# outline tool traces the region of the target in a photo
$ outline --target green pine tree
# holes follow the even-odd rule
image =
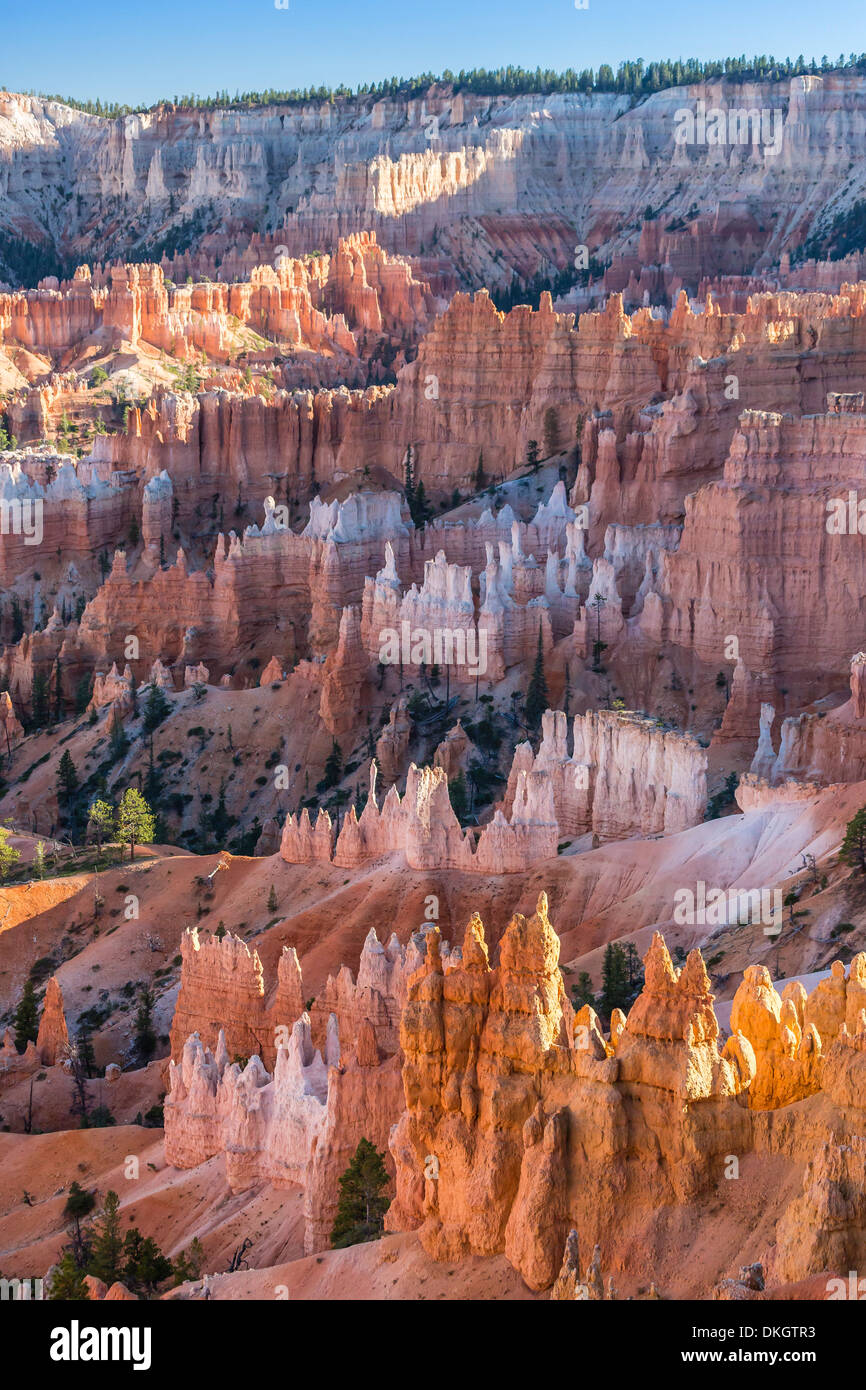
[[[83,677],[76,685],[75,696],[75,711],[76,715],[81,715],[86,711],[92,695],[92,677],[88,675]]]
[[[118,707],[114,706],[109,730],[111,754],[114,761],[119,760],[124,754],[129,746],[129,741],[126,735]]]
[[[405,477],[404,490],[405,498],[410,514],[414,520],[415,494],[412,457],[413,459],[413,453],[411,445],[407,447],[405,462]]]
[[[416,527],[423,527],[431,515],[432,509],[426,495],[423,479],[418,483],[415,493],[415,502],[413,514],[413,520]]]
[[[6,826],[0,826],[0,882],[4,881],[9,873],[21,858],[21,852],[12,846],[9,842],[11,832]]]
[[[150,733],[170,714],[171,706],[162,689],[157,683],[153,682],[149,685],[144,707],[143,726],[145,733]]]
[[[64,1216],[72,1219],[72,1241],[71,1249],[76,1265],[84,1271],[89,1254],[89,1233],[83,1232],[81,1224],[82,1220],[92,1212],[96,1204],[95,1192],[81,1188],[77,1181],[73,1181],[70,1186],[66,1203],[64,1207]]]
[[[144,798],[152,808],[158,805],[162,791],[162,781],[161,772],[154,761],[153,750],[153,742],[151,738],[149,746],[149,757],[148,768],[144,783]]]
[[[49,720],[49,688],[48,677],[43,673],[37,672],[33,678],[31,697],[32,723],[35,728],[42,728]]]
[[[24,620],[20,600],[17,595],[13,594],[12,601],[12,642],[17,643],[23,635],[24,631]]]
[[[63,703],[62,674],[59,657],[55,664],[54,697],[54,722],[61,722]]]
[[[143,1237],[138,1228],[134,1227],[126,1231],[123,1244],[123,1282],[133,1291],[145,1294],[153,1294],[158,1284],[172,1275],[172,1264],[162,1253],[152,1237]]]
[[[362,1138],[348,1167],[339,1179],[340,1193],[337,1212],[331,1235],[332,1248],[340,1248],[377,1239],[382,1235],[384,1214],[390,1203],[384,1192],[389,1180],[383,1156],[366,1138]]]
[[[585,971],[581,971],[576,982],[571,991],[573,1008],[577,1011],[587,1004],[594,1008],[596,1007],[596,1000],[591,976]]]
[[[543,437],[545,456],[549,457],[560,451],[560,434],[558,417],[556,410],[553,406],[549,406],[545,411],[543,423]]]
[[[149,805],[138,790],[130,787],[123,793],[118,814],[118,834],[121,842],[130,845],[130,860],[134,859],[135,845],[150,843],[154,840],[155,819]]]
[[[612,942],[607,945],[603,958],[602,973],[602,990],[599,1002],[602,1010],[608,1017],[615,1008],[627,1009],[630,1001],[627,958],[621,945]]]
[[[109,1190],[106,1195],[102,1211],[94,1224],[94,1236],[87,1271],[91,1275],[102,1280],[109,1286],[122,1279],[123,1263],[122,1257],[123,1239],[120,1228],[120,1203],[118,1195],[115,1191]]]
[[[196,1281],[200,1278],[204,1259],[204,1251],[199,1238],[195,1237],[186,1251],[182,1251],[173,1262],[173,1285],[176,1287],[186,1282]]]
[[[95,1057],[89,1030],[85,1023],[80,1023],[76,1032],[77,1055],[78,1062],[87,1078],[92,1078],[96,1066]]]
[[[331,751],[325,764],[324,773],[325,788],[331,788],[338,784],[342,776],[343,758],[340,745],[334,737]]]
[[[643,987],[644,979],[643,965],[634,942],[630,941],[625,946],[625,954],[629,992],[631,997]]]
[[[88,812],[88,820],[95,828],[97,839],[98,854],[101,855],[103,840],[110,839],[114,835],[116,827],[116,815],[114,807],[108,802],[102,799],[98,799],[90,805]]]
[[[540,725],[542,715],[548,707],[549,698],[544,666],[543,642],[541,625],[539,625],[536,658],[528,686],[524,710],[527,722],[533,730]]]
[[[20,1054],[26,1050],[27,1043],[31,1041],[35,1043],[38,1035],[38,1008],[33,981],[29,977],[25,984],[13,1021],[16,1046]]]
[[[153,992],[146,986],[142,986],[139,996],[139,1004],[135,1019],[134,1034],[134,1042],[137,1055],[143,1065],[147,1064],[155,1051],[157,1039],[153,1023],[153,1009],[155,1001]]]
[[[861,872],[866,873],[866,807],[859,810],[847,824],[845,836],[839,857],[843,863],[859,868]]]
[[[452,807],[458,820],[462,821],[466,816],[468,809],[468,789],[464,773],[461,769],[456,778],[449,782],[448,789]]]
[[[69,750],[65,749],[59,764],[57,779],[57,791],[58,801],[62,804],[68,804],[74,795],[79,785],[79,777]]]
[[[220,786],[218,799],[214,810],[210,817],[210,829],[218,846],[224,843],[228,832],[233,822],[227,811],[225,796],[225,783],[223,782]]]
[[[85,1270],[78,1268],[71,1249],[65,1249],[53,1270],[48,1297],[50,1301],[89,1301],[89,1294],[85,1281]]]

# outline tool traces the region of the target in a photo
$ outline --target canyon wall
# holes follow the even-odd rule
[[[568,718],[562,711],[547,710],[542,717],[542,740],[535,755],[529,743],[517,745],[503,803],[506,815],[511,809],[520,773],[541,775],[550,779],[559,836],[579,836],[591,831],[601,839],[619,839],[632,834],[647,835],[676,832],[702,822],[707,800],[706,772],[707,753],[693,737],[659,728],[657,722],[627,711],[594,710],[573,719],[573,752],[568,751]]]
[[[487,97],[436,86],[416,98],[354,98],[247,109],[184,110],[166,106],[108,121],[41,98],[5,93],[0,96],[0,146],[9,228],[50,237],[67,254],[93,247],[103,256],[117,256],[132,239],[156,242],[171,229],[191,222],[200,247],[213,257],[242,253],[252,232],[269,223],[279,229],[261,241],[285,244],[293,255],[335,243],[339,236],[371,228],[387,249],[439,258],[469,280],[494,282],[498,255],[510,256],[526,275],[558,255],[560,267],[571,262],[574,243],[582,240],[599,254],[636,249],[646,207],[664,207],[665,227],[682,226],[685,245],[676,258],[681,276],[698,257],[689,226],[697,212],[718,212],[716,237],[703,230],[704,274],[758,269],[828,222],[864,182],[863,164],[855,138],[863,117],[864,79],[848,72],[757,83],[714,82],[653,93],[635,103],[628,94],[563,94]],[[769,144],[677,144],[676,112],[702,100],[707,107],[766,108],[778,113],[779,138]],[[120,232],[107,212],[123,199],[128,228]],[[551,237],[548,224],[565,224],[573,239]],[[842,177],[839,144],[855,155]]]
[[[207,280],[180,286],[167,282],[161,267],[153,264],[120,264],[92,273],[88,265],[79,266],[71,282],[46,282],[38,289],[0,296],[0,350],[10,351],[17,346],[70,362],[88,346],[115,347],[148,344],[183,362],[195,362],[202,353],[211,361],[228,362],[254,343],[239,330],[247,328],[259,338],[283,344],[289,354],[302,352],[342,358],[342,372],[364,381],[364,373],[353,373],[351,359],[367,356],[388,341],[403,355],[424,331],[440,306],[427,284],[415,279],[406,261],[390,257],[378,246],[374,234],[365,232],[340,240],[334,252],[300,260],[279,254],[272,263],[251,267],[247,281],[234,283]]]

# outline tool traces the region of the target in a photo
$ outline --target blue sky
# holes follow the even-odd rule
[[[295,87],[358,82],[431,70],[516,63],[528,67],[582,67],[629,58],[721,57],[744,52],[813,57],[866,50],[866,7],[863,0],[720,0],[715,4],[693,0],[589,0],[589,10],[578,11],[571,0],[290,0],[288,10],[277,10],[273,0],[150,0],[137,4],[106,4],[104,0],[40,0],[38,6],[0,0],[0,86],[139,104],[181,92]]]

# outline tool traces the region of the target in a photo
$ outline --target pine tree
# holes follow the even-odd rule
[[[106,1195],[102,1212],[94,1224],[94,1237],[87,1272],[93,1276],[102,1280],[109,1286],[121,1279],[123,1267],[122,1255],[123,1241],[120,1228],[119,1197],[115,1191],[109,1190]]]
[[[462,770],[448,785],[449,795],[452,807],[457,818],[461,822],[466,815],[468,808],[468,793],[465,775]]]
[[[537,472],[539,465],[539,448],[538,443],[535,439],[528,441],[527,452],[527,463],[533,472]]]
[[[411,513],[416,527],[423,527],[430,516],[432,510],[427,498],[423,479],[418,484],[414,496],[414,508]]]
[[[405,476],[404,491],[406,503],[410,513],[414,521],[415,497],[415,492],[412,461],[412,448],[410,444],[407,448],[405,460]]]
[[[59,657],[55,664],[54,703],[54,718],[55,722],[60,722],[62,715],[63,692],[62,691],[62,675]]]
[[[331,751],[325,764],[324,773],[325,788],[335,787],[341,779],[343,762],[341,747],[334,737]]]
[[[5,881],[8,874],[21,858],[21,852],[9,844],[10,830],[4,826],[0,826],[0,882]]]
[[[81,1023],[77,1029],[76,1042],[77,1058],[87,1079],[92,1078],[95,1067],[95,1058],[90,1033],[86,1024]]]
[[[225,798],[225,782],[220,785],[218,798],[215,808],[210,818],[210,828],[218,846],[224,843],[228,831],[233,823],[232,819],[228,813]]]
[[[180,1253],[173,1262],[173,1285],[176,1287],[186,1282],[196,1281],[200,1278],[204,1259],[204,1251],[199,1238],[195,1237],[191,1243],[189,1249]]]
[[[118,816],[118,832],[121,842],[129,844],[131,861],[133,857],[136,844],[150,843],[154,840],[155,820],[150,807],[140,792],[131,787],[126,789],[121,800]]]
[[[148,768],[144,783],[144,798],[151,807],[157,807],[162,791],[162,780],[160,770],[156,765],[153,754],[153,742],[151,737],[149,745],[149,757]]]
[[[126,1231],[123,1243],[123,1281],[133,1291],[152,1294],[158,1284],[170,1276],[172,1272],[171,1262],[165,1257],[152,1237],[143,1237],[138,1228],[134,1227]]]
[[[483,465],[483,452],[479,452],[478,461],[476,469],[474,484],[475,490],[478,492],[482,491],[486,485],[486,478]]]
[[[149,685],[144,707],[143,726],[145,733],[151,733],[166,717],[170,712],[171,707],[162,689],[155,681]]]
[[[81,1220],[92,1212],[96,1203],[95,1193],[82,1188],[77,1181],[73,1181],[70,1186],[66,1203],[64,1207],[64,1216],[72,1219],[72,1255],[79,1268],[84,1269],[89,1255],[89,1242],[81,1227]]]
[[[362,1138],[348,1167],[339,1179],[340,1193],[337,1212],[331,1235],[332,1248],[341,1248],[379,1238],[382,1233],[384,1214],[390,1204],[383,1192],[389,1181],[382,1154],[366,1138]]]
[[[71,1107],[71,1113],[79,1117],[79,1127],[85,1129],[89,1127],[89,1107],[90,1101],[86,1083],[90,1074],[86,1064],[86,1060],[81,1053],[80,1042],[78,1040],[68,1048],[67,1059],[73,1084],[73,1089]]]
[[[545,412],[543,422],[543,436],[545,455],[547,457],[560,452],[560,444],[559,423],[557,413],[553,406],[549,406]]]
[[[20,601],[17,595],[13,595],[12,602],[12,642],[17,643],[23,635],[24,631],[24,621]]]
[[[626,944],[625,953],[628,986],[631,997],[643,987],[644,975],[642,963],[634,942],[630,941]]]
[[[600,635],[600,620],[601,610],[605,602],[603,595],[599,591],[594,599],[590,600],[587,606],[593,606],[596,611],[596,638],[593,644],[593,659],[592,670],[597,673],[603,671],[600,662],[602,653],[608,645],[602,641]]]
[[[578,416],[576,425],[575,454],[575,464],[579,467],[582,460],[582,454],[581,443],[584,424],[584,420],[583,416]]]
[[[157,1040],[153,1024],[153,1009],[155,1001],[153,993],[147,986],[142,986],[139,996],[139,1004],[135,1020],[134,1035],[134,1041],[138,1057],[144,1065],[149,1061],[155,1049]]]
[[[43,673],[37,673],[33,679],[31,696],[32,722],[35,728],[41,728],[48,722],[49,714],[49,689],[47,676]]]
[[[116,761],[123,756],[129,745],[118,707],[114,705],[109,733],[112,758]]]
[[[866,807],[859,810],[847,824],[845,836],[839,857],[842,862],[858,868],[866,874]]]
[[[270,913],[277,911],[278,905],[274,886],[271,884],[267,904],[267,908]]]
[[[578,976],[577,982],[572,988],[572,1005],[576,1011],[588,1004],[595,1009],[596,1001],[591,977],[587,971],[581,971]]]
[[[57,785],[57,791],[58,801],[66,805],[72,798],[79,785],[79,777],[69,750],[65,749],[61,758],[58,770]]]
[[[93,825],[96,831],[98,852],[101,856],[103,838],[110,839],[115,832],[115,823],[116,819],[114,807],[108,802],[102,799],[98,799],[89,806],[88,817],[89,823]]]
[[[48,1297],[50,1301],[89,1301],[89,1293],[85,1280],[85,1271],[79,1268],[70,1249],[65,1249],[53,1270]]]
[[[526,720],[531,728],[538,728],[544,711],[548,708],[549,697],[544,667],[544,660],[542,630],[539,624],[536,659],[530,679],[524,708]]]
[[[75,693],[75,714],[80,715],[86,711],[92,695],[92,678],[89,676],[85,676],[77,683]]]
[[[599,1002],[602,1010],[609,1017],[615,1008],[626,1008],[629,1003],[628,969],[626,955],[622,947],[617,942],[607,944],[603,958],[602,973],[602,990]]]
[[[46,872],[44,842],[38,841],[34,852],[33,867],[34,878],[38,880],[44,880]]]
[[[27,1043],[31,1041],[35,1043],[38,1035],[38,1008],[33,981],[29,977],[25,984],[13,1021],[16,1046],[20,1054],[26,1050]]]

